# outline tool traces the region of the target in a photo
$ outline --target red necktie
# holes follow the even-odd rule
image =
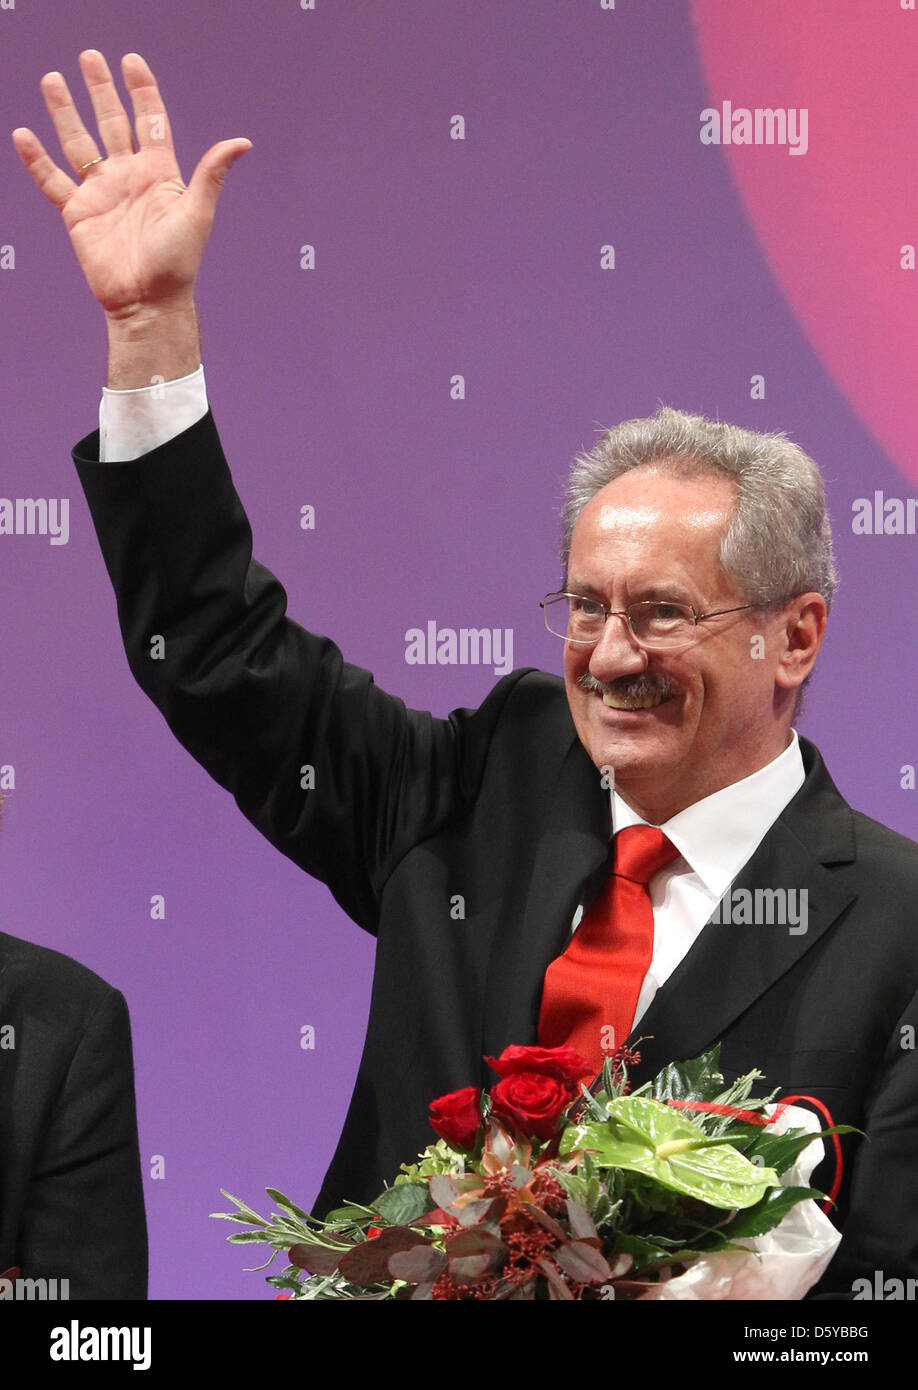
[[[650,878],[680,854],[660,829],[649,825],[627,826],[614,837],[614,866],[603,888],[587,909],[566,950],[549,965],[545,975],[537,1038],[542,1046],[570,1045],[590,1063],[595,1076],[607,1055],[629,1037],[641,987],[652,960],[654,935],[653,912],[648,887]]]

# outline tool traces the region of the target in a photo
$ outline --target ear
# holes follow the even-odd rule
[[[785,607],[781,616],[783,623],[785,644],[779,655],[775,678],[776,684],[783,689],[792,690],[800,686],[813,669],[826,630],[827,608],[824,596],[815,592],[808,592],[793,599]]]

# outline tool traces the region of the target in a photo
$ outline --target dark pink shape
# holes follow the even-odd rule
[[[918,245],[918,149],[918,11],[900,9],[899,0],[774,0],[766,4],[737,4],[735,0],[693,0],[701,62],[712,108],[729,99],[735,107],[808,108],[808,150],[797,157],[781,146],[707,147],[711,158],[726,157],[753,226],[776,277],[810,341],[852,405],[897,464],[914,481],[918,481],[915,396],[918,367],[918,271],[899,268],[902,245]]]

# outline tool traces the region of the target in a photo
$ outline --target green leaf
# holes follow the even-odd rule
[[[781,1134],[775,1134],[763,1128],[754,1142],[746,1150],[747,1156],[754,1157],[775,1168],[778,1173],[784,1173],[797,1157],[814,1139],[823,1138],[835,1133],[863,1132],[852,1126],[842,1125],[814,1133],[797,1128]]]
[[[239,1199],[223,1189],[220,1189],[221,1194],[233,1203],[245,1217],[249,1224],[256,1225],[264,1227],[270,1225],[270,1222],[261,1217]]]
[[[708,1052],[692,1060],[671,1064],[663,1068],[651,1084],[651,1094],[654,1099],[665,1101],[671,1099],[712,1100],[724,1088],[724,1079],[717,1069],[719,1065],[720,1042]]]
[[[268,1243],[268,1237],[261,1231],[255,1232],[245,1232],[233,1233],[227,1237],[228,1242],[233,1243]]]
[[[584,1104],[584,1116],[589,1115],[594,1119],[601,1120],[605,1118],[606,1114],[606,1107],[600,1097],[603,1093],[598,1096],[594,1097],[584,1084],[581,1082],[581,1098]]]
[[[591,1211],[592,1218],[597,1228],[607,1221],[613,1213],[613,1207],[610,1199],[607,1193],[601,1193]]]
[[[753,1207],[741,1212],[737,1216],[720,1228],[720,1233],[733,1240],[761,1235],[777,1226],[787,1212],[800,1202],[810,1198],[819,1199],[824,1195],[816,1189],[805,1187],[780,1187],[767,1193],[763,1199]]]
[[[372,1219],[375,1213],[373,1209],[355,1204],[349,1204],[328,1212],[325,1219],[328,1224],[346,1223],[363,1225],[366,1218]]]
[[[670,1261],[672,1258],[671,1251],[649,1239],[619,1231],[615,1241],[615,1252],[632,1254],[634,1262],[633,1272],[641,1271],[657,1263]]]
[[[383,1192],[374,1204],[377,1212],[388,1222],[393,1225],[410,1225],[431,1208],[431,1194],[427,1183],[409,1182],[395,1186]]]
[[[661,1102],[631,1095],[609,1102],[610,1119],[605,1123],[571,1127],[561,1135],[560,1153],[589,1148],[599,1165],[634,1171],[655,1181],[664,1187],[722,1209],[746,1209],[760,1200],[768,1188],[780,1183],[775,1170],[753,1164],[728,1143],[712,1143],[702,1130]]]
[[[298,1218],[309,1221],[315,1220],[310,1213],[306,1212],[295,1204],[288,1198],[276,1189],[269,1187],[265,1189],[269,1197],[282,1208]]]
[[[559,1168],[554,1175],[568,1196],[588,1207],[587,1194],[589,1184],[581,1176],[574,1172],[566,1172]]]

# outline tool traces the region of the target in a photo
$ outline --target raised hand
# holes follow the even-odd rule
[[[213,220],[218,196],[229,166],[252,145],[244,138],[219,141],[204,154],[186,188],[176,160],[168,118],[152,71],[139,54],[124,55],[121,72],[133,103],[136,149],[129,119],[102,53],[89,49],[80,54],[80,65],[93,107],[104,154],[81,120],[63,76],[58,72],[45,73],[40,86],[65,156],[79,183],[55,164],[31,129],[19,127],[12,134],[15,149],[43,193],[60,211],[89,286],[111,320],[124,321],[174,309],[192,301],[194,283]]]

